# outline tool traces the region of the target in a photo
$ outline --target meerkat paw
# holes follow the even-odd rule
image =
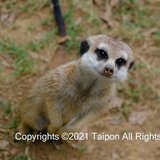
[[[80,141],[73,141],[67,140],[69,141],[65,141],[69,146],[73,148],[82,152],[88,153],[92,153],[94,148],[92,145],[88,144],[88,142],[84,141],[86,142],[82,141],[84,142]]]
[[[68,127],[70,126],[66,127],[64,127],[60,129],[58,133],[63,141],[64,142],[71,147],[75,149],[79,150],[83,152],[90,152],[91,148],[90,150],[90,146],[85,144],[83,140],[83,143],[82,141],[78,139],[74,139],[74,133],[78,133],[77,129],[76,131],[72,126]]]
[[[116,97],[115,96],[114,101],[113,100],[109,106],[109,109],[118,108],[120,108],[122,106],[123,102],[124,102],[122,98]]]
[[[50,133],[56,133],[56,131],[61,127],[54,125],[51,124],[47,126],[47,131]]]
[[[63,141],[61,140],[57,140],[59,141],[52,141],[52,143],[55,149],[59,150],[63,149],[62,148]]]
[[[77,129],[75,129],[71,126],[65,126],[61,128],[60,128],[58,132],[59,135],[62,136],[62,134],[67,133],[67,134],[72,133],[78,132],[75,130]]]

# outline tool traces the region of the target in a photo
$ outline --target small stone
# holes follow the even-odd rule
[[[9,142],[5,140],[0,140],[0,150],[6,150],[9,144]]]
[[[114,125],[118,125],[122,123],[122,119],[121,115],[117,115],[111,119],[110,123]]]
[[[133,125],[137,124],[142,125],[143,125],[146,120],[147,120],[148,116],[152,115],[151,114],[151,112],[147,111],[134,111],[136,112],[132,112],[129,118],[129,122]]]

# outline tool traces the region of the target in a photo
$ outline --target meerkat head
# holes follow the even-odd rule
[[[96,35],[88,38],[88,39],[81,42],[80,50],[81,58],[81,63],[83,67],[87,70],[92,72],[93,73],[98,76],[102,76],[111,80],[115,80],[124,81],[127,77],[128,72],[132,67],[134,64],[134,59],[132,51],[129,46],[125,43],[118,40],[116,40],[106,35]]]

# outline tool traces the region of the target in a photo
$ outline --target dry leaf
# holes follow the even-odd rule
[[[150,114],[150,112],[144,111],[139,111],[135,112],[131,113],[131,114],[129,118],[129,122],[134,125],[136,124],[143,125],[144,123],[147,119]]]
[[[0,150],[6,150],[9,144],[9,142],[5,140],[1,140],[0,143]]]
[[[67,36],[61,37],[59,37],[58,42],[60,44],[62,44],[66,42],[69,38],[68,34]]]
[[[1,25],[7,26],[11,25],[15,20],[16,18],[15,13],[7,12],[8,13],[4,13],[0,15],[0,22],[3,24]]]
[[[120,114],[119,115],[115,115],[111,120],[110,123],[114,125],[118,125],[122,123],[122,118]]]

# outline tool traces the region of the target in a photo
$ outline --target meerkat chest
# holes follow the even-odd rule
[[[68,97],[67,97],[63,99],[63,103],[62,114],[64,123],[66,123],[70,121],[73,117],[75,115],[80,112],[82,104],[82,102],[78,103],[79,102],[74,99],[75,98]]]

